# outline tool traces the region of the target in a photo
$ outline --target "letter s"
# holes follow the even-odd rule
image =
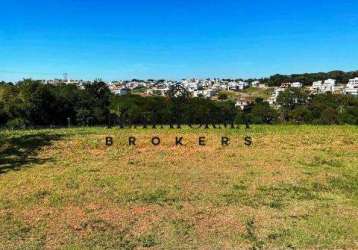
[[[245,145],[247,146],[251,146],[252,144],[252,138],[250,136],[246,136],[244,140],[245,140]]]

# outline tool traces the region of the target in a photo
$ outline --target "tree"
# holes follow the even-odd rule
[[[307,106],[297,106],[299,107],[295,107],[289,114],[289,120],[294,122],[297,123],[311,123],[313,119],[312,113],[311,112],[308,108]]]
[[[83,111],[85,110],[89,111],[90,116],[94,118],[94,122],[97,124],[103,124],[107,122],[110,114],[110,108],[109,110],[110,105],[111,93],[106,83],[102,82],[95,82],[90,84],[86,84],[84,87],[84,92],[81,93],[80,98],[81,105],[77,108],[81,110],[82,114],[86,112]]]
[[[277,103],[280,105],[282,114],[284,120],[287,121],[289,120],[289,113],[298,106],[306,105],[308,102],[308,95],[303,89],[299,88],[289,88],[283,92],[280,93],[277,99]]]
[[[221,100],[227,100],[228,98],[228,94],[224,92],[220,92],[218,95],[218,99]]]
[[[332,72],[322,73],[324,72],[312,73],[297,74],[287,75],[281,75],[277,74],[272,76],[268,78],[260,79],[261,82],[264,83],[268,84],[270,86],[279,86],[283,83],[288,82],[300,82],[307,86],[312,84],[312,82],[317,81],[329,79],[329,78],[336,79],[338,83],[347,83],[349,79],[356,77],[358,77],[358,71],[347,72],[339,71],[330,71]]]
[[[266,102],[264,102],[262,98],[257,98],[253,104],[247,109],[247,115],[246,119],[248,119],[251,123],[258,124],[271,124],[276,122],[278,118],[278,114],[276,110],[275,110]]]
[[[320,123],[329,125],[330,124],[338,124],[338,114],[336,110],[332,108],[327,108],[322,112],[321,116]]]

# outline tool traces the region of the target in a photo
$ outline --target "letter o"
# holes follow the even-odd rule
[[[161,142],[159,137],[153,137],[151,141],[154,146],[156,146],[160,145]]]

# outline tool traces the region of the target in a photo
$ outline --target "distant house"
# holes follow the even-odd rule
[[[349,80],[348,84],[353,85],[358,85],[358,77],[356,77],[354,78]]]
[[[162,96],[166,96],[167,92],[168,94],[169,88],[151,88],[153,89],[148,89],[147,92],[148,95]]]
[[[210,98],[216,95],[218,93],[216,91],[211,89],[206,89],[208,90],[204,90],[204,97]]]
[[[117,95],[122,96],[130,94],[131,90],[128,88],[122,88],[118,89],[115,89],[113,92]]]
[[[254,87],[255,88],[259,86],[260,82],[258,81],[255,81],[251,82],[251,87]]]
[[[205,90],[197,90],[193,92],[193,97],[199,97],[210,98],[216,95],[217,93],[218,92],[212,89],[207,89]]]
[[[284,92],[287,88],[286,86],[288,85],[284,85],[280,87],[274,89],[274,93],[272,95],[268,100],[268,103],[273,106],[274,105],[276,105],[277,101],[278,96],[279,98],[280,93]]]
[[[221,83],[216,83],[210,88],[212,89],[219,92],[220,91],[227,91],[229,88],[229,86],[225,84]]]
[[[239,90],[242,90],[250,86],[249,85],[247,82],[241,81],[238,83]]]
[[[291,83],[292,82],[285,82],[287,83],[282,83],[280,87],[283,88],[290,88],[288,87],[295,88],[302,88],[303,84],[299,82],[295,82]]]
[[[246,107],[252,103],[252,101],[248,99],[242,98],[241,98],[237,100],[235,106],[236,107],[242,109],[240,110],[245,110]]]
[[[332,79],[328,79],[324,81],[323,86],[323,92],[325,93],[329,92],[333,93],[335,90],[336,80]]]
[[[313,94],[317,94],[321,92],[323,81],[315,81],[310,88],[310,89]]]
[[[280,88],[284,88],[283,89],[291,87],[291,83],[287,82],[289,83],[285,82],[287,83],[282,83],[280,87]]]
[[[156,84],[151,88],[148,89],[147,92],[148,95],[162,96],[166,96],[169,90],[169,84],[167,83],[159,83],[157,84]]]
[[[195,97],[204,97],[204,93],[203,90],[196,90],[192,92],[192,96]]]
[[[83,81],[79,80],[75,80],[69,79],[64,82],[66,84],[79,84]]]
[[[51,80],[47,80],[47,84],[53,84],[54,85],[64,83],[64,80],[60,79],[55,79]]]
[[[293,88],[302,88],[303,84],[302,86],[302,83],[298,82],[294,82],[289,85]]]
[[[228,85],[228,90],[238,91],[239,90],[239,86],[238,83],[233,81],[234,82],[229,82]]]
[[[344,93],[347,94],[354,95],[358,95],[358,77],[357,77],[353,79],[350,79],[347,85],[344,90]]]
[[[319,81],[313,82],[312,87],[311,85],[310,89],[313,94],[327,93],[330,92],[330,93],[334,93],[336,88],[336,80],[332,79],[328,79],[323,82],[324,81]]]
[[[193,92],[197,90],[198,90],[199,87],[202,87],[198,84],[200,83],[196,83],[188,82],[190,83],[186,83],[182,85],[190,92]]]
[[[258,86],[258,88],[262,89],[266,89],[268,87],[263,83],[259,83]]]
[[[276,98],[272,96],[266,101],[270,104],[268,105],[274,106],[276,104],[277,98]]]
[[[248,87],[250,85],[246,82],[242,81],[236,82],[237,81],[233,81],[228,83],[228,90],[239,91],[244,89]]]

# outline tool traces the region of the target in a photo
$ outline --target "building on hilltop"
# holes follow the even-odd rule
[[[242,111],[246,109],[245,108],[251,104],[252,104],[252,101],[250,99],[246,98],[241,98],[237,100],[235,104],[235,107],[240,108]]]
[[[247,87],[250,85],[246,82],[242,81],[236,82],[237,81],[233,81],[228,83],[228,90],[238,91],[242,90]]]
[[[298,82],[294,82],[290,84],[290,87],[295,88],[302,88],[303,84],[302,86],[302,83]]]
[[[268,99],[268,103],[273,106],[276,105],[277,101],[278,96],[279,98],[280,93],[284,92],[287,88],[288,87],[284,87],[288,85],[283,85],[283,86],[275,88],[274,91],[274,92],[270,98]]]
[[[312,94],[330,93],[334,93],[336,89],[336,80],[334,79],[328,79],[323,82],[324,81],[317,81],[313,82],[312,86],[310,88]]]
[[[257,88],[259,86],[260,82],[261,81],[252,81],[251,83],[251,87]]]
[[[350,79],[344,90],[344,94],[348,94],[357,96],[358,94],[358,77],[357,77],[353,79]]]
[[[324,81],[323,86],[323,92],[326,93],[328,92],[333,93],[335,91],[336,81],[335,79],[328,79]]]

